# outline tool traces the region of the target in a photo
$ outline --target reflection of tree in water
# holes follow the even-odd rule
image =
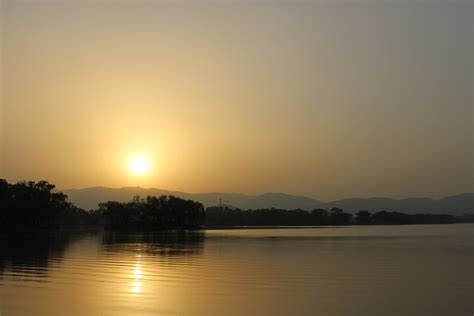
[[[174,257],[198,254],[202,252],[205,234],[199,231],[163,231],[159,232],[146,232],[134,233],[112,232],[104,232],[102,242],[106,251],[119,252],[128,252],[145,253],[150,255],[154,255],[170,257]]]
[[[26,280],[41,281],[36,278],[46,277],[49,265],[52,260],[62,259],[65,251],[71,243],[84,237],[84,234],[76,233],[54,232],[31,232],[29,233],[11,233],[0,234],[0,279],[4,277],[4,272],[8,271],[10,276]]]
[[[173,231],[133,233],[111,232],[53,232],[8,233],[0,233],[0,281],[6,277],[24,281],[35,281],[40,282],[45,281],[52,263],[61,262],[67,249],[71,244],[92,234],[98,237],[102,236],[102,243],[104,250],[114,252],[133,252],[139,254],[147,254],[151,256],[159,256],[171,258],[198,254],[202,252],[205,236],[203,232],[195,231]]]

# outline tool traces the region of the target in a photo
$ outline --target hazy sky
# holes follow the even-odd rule
[[[426,1],[392,0],[248,1],[205,1],[191,0],[145,1],[81,0],[47,1],[3,0],[1,10],[2,93],[1,98],[1,176],[11,181],[26,179],[46,179],[62,188],[97,186],[141,186],[193,192],[216,191],[254,193],[273,191],[307,195],[325,200],[354,196],[424,196],[437,197],[474,190],[474,81],[474,2],[450,0]],[[127,162],[133,155],[141,155],[150,160],[151,172],[141,177],[127,171]]]

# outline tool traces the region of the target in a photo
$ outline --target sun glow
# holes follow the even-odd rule
[[[131,159],[130,158],[129,167],[129,171],[134,174],[137,175],[144,175],[148,173],[150,169],[150,164],[149,160],[142,156],[136,156]]]
[[[137,263],[134,270],[133,277],[132,289],[131,292],[135,294],[137,294],[141,292],[141,276],[142,278],[141,265],[138,263]]]

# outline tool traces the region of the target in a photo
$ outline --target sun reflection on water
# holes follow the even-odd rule
[[[132,288],[131,292],[135,295],[141,293],[141,282],[142,274],[141,267],[140,263],[136,263],[135,266],[133,274],[133,279]]]

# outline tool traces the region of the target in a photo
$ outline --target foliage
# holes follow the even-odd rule
[[[203,224],[205,216],[204,208],[201,203],[183,199],[172,196],[163,196],[159,197],[149,196],[142,200],[137,196],[132,199],[132,201],[123,203],[111,201],[100,204],[98,210],[94,212],[94,216],[104,219],[109,226],[117,228],[164,228],[168,229],[175,228],[196,228]]]
[[[71,203],[67,201],[67,197],[65,194],[53,191],[55,186],[45,181],[33,182],[35,181],[19,182],[15,184],[9,184],[5,179],[0,179],[0,225],[12,229],[20,227],[35,228],[40,228],[68,224],[89,224],[89,214],[83,210],[76,207]]]
[[[399,212],[391,212],[383,211],[377,212],[373,214],[367,211],[359,211],[357,214],[356,221],[360,224],[394,225],[411,224],[439,224],[452,223],[456,222],[456,218],[452,215],[440,214],[416,214],[412,215]]]
[[[440,214],[418,214],[412,215],[399,212],[380,211],[373,214],[366,210],[359,211],[353,221],[352,215],[339,208],[333,208],[329,211],[322,209],[315,209],[310,212],[301,209],[293,210],[278,209],[272,208],[266,209],[248,210],[226,207],[209,207],[205,210],[201,203],[172,196],[148,197],[141,199],[137,196],[128,202],[121,202],[111,201],[100,204],[98,210],[87,212],[68,202],[65,194],[54,191],[55,186],[45,181],[36,182],[32,181],[9,184],[5,179],[0,179],[0,226],[3,230],[7,229],[52,227],[62,225],[100,225],[118,228],[185,229],[199,228],[203,225],[210,226],[294,226],[339,225],[357,224],[364,225],[375,224],[380,225],[393,224],[435,224],[461,222],[474,222],[473,214],[467,214],[458,217]]]
[[[473,222],[473,218],[468,215],[457,218],[451,215],[439,214],[416,214],[412,215],[399,212],[393,212],[381,211],[373,214],[366,210],[362,210],[357,213],[354,221],[351,214],[345,212],[339,208],[333,208],[329,211],[322,209],[315,209],[310,212],[302,210],[265,209],[253,210],[241,210],[236,208],[222,207],[208,207],[206,210],[206,226],[309,226],[332,225],[345,225],[352,224],[367,225],[371,224],[384,225],[419,224],[441,224],[459,222]]]
[[[267,209],[247,210],[233,209],[226,207],[208,207],[206,210],[206,225],[211,226],[301,226],[324,225],[343,225],[348,224],[352,215],[344,212],[340,209],[333,209],[329,212],[321,209],[317,209],[310,212],[300,209],[294,210],[274,209],[276,208]]]

